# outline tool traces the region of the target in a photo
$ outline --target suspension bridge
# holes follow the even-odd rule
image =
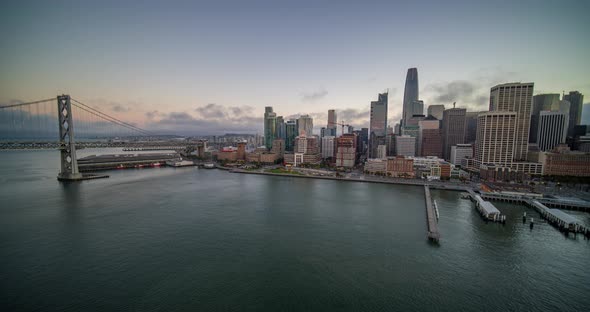
[[[78,159],[76,155],[77,140],[83,140],[82,147],[124,146],[141,147],[141,144],[125,144],[124,142],[138,142],[155,141],[159,135],[112,116],[67,95],[60,95],[55,98],[0,106],[0,139],[4,147],[14,145],[34,148],[40,146],[51,148],[57,148],[60,152],[60,169],[57,179],[63,181],[73,181],[96,177],[82,174],[78,166]]]

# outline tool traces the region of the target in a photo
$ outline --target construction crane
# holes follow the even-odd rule
[[[349,124],[334,122],[330,122],[329,121],[328,126],[333,125],[340,125],[341,127],[341,135],[345,134],[344,133],[344,129],[345,125],[347,127],[351,127],[351,125]]]

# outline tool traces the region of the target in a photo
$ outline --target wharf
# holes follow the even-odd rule
[[[164,165],[168,161],[180,161],[180,155],[176,153],[152,153],[150,154],[126,154],[104,155],[93,155],[78,159],[78,164],[80,172],[127,168],[138,168],[148,166],[157,166]]]
[[[425,195],[426,209],[427,228],[428,239],[435,242],[439,242],[440,235],[437,224],[435,212],[432,204],[432,200],[428,184],[424,186]]]
[[[562,232],[568,233],[573,232],[574,234],[578,233],[582,233],[588,236],[590,232],[581,222],[581,221],[566,213],[558,209],[553,209],[549,208],[542,203],[536,200],[527,200],[526,204],[535,209],[541,216],[543,218],[556,227]]]
[[[506,216],[502,215],[500,211],[490,202],[483,199],[482,196],[476,194],[472,190],[468,191],[468,192],[472,200],[475,204],[475,206],[478,211],[486,221],[490,221],[499,222],[505,223],[506,219]]]

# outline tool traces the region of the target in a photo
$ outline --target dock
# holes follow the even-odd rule
[[[481,196],[476,194],[472,191],[468,191],[469,195],[474,203],[476,208],[480,214],[484,219],[484,220],[489,221],[505,223],[506,219],[506,216],[501,214],[501,212],[490,202],[484,200]]]
[[[527,200],[527,204],[531,207],[535,209],[541,216],[544,219],[550,224],[558,228],[562,232],[569,234],[569,232],[575,233],[582,233],[587,236],[589,232],[587,228],[583,225],[581,221],[570,215],[558,209],[552,209],[548,207],[542,203],[536,200]]]
[[[439,243],[440,235],[437,224],[436,215],[432,204],[432,200],[428,184],[424,186],[425,195],[426,209],[427,228],[428,240]]]

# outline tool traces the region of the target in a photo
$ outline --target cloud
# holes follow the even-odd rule
[[[520,81],[518,73],[504,70],[500,67],[480,68],[472,74],[472,78],[465,80],[458,80],[429,84],[421,92],[421,98],[425,100],[425,111],[429,105],[438,104],[443,104],[447,107],[451,107],[452,103],[456,102],[458,107],[463,107],[473,111],[488,110],[490,88],[497,84],[515,81]]]
[[[327,96],[328,95],[328,91],[322,88],[322,89],[316,91],[310,92],[305,92],[301,93],[301,95],[302,101],[309,102],[311,102],[319,100]]]
[[[253,108],[250,106],[227,106],[212,103],[198,107],[191,112],[183,111],[171,112],[166,114],[155,111],[145,114],[150,120],[146,127],[152,131],[185,135],[211,135],[231,132],[238,133],[261,133],[263,125],[263,117],[253,115]]]
[[[111,110],[115,112],[128,112],[130,109],[119,104],[114,104],[113,106],[112,104]]]

